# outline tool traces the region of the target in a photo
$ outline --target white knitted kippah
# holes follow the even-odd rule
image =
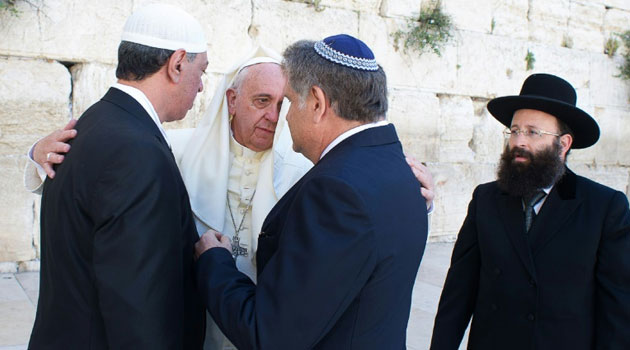
[[[133,12],[126,22],[122,34],[121,40],[135,43],[151,47],[172,50],[183,49],[190,53],[200,53],[206,51],[207,44],[203,30],[198,21],[192,16],[183,10],[173,5],[161,4],[151,4],[140,8]]]

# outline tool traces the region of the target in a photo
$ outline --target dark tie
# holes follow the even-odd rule
[[[534,206],[546,195],[544,191],[539,190],[528,196],[524,196],[523,200],[525,204],[525,232],[528,232],[530,230],[535,213]]]

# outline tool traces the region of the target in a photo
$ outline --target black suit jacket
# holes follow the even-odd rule
[[[224,333],[240,349],[335,349],[404,349],[413,285],[426,242],[427,222],[425,202],[420,193],[420,186],[406,163],[393,125],[365,130],[350,137],[335,147],[283,196],[266,218],[259,239],[257,255],[258,281],[257,286],[236,269],[233,259],[225,249],[215,248],[203,253],[197,264],[197,276],[202,296],[211,314]]]
[[[198,238],[190,209],[188,196],[172,154],[157,127],[139,103],[122,91],[112,88],[106,95],[83,114],[76,126],[78,133],[64,162],[58,168],[54,180],[46,179],[43,192],[41,215],[41,274],[39,299],[36,318],[28,349],[199,349],[203,341],[204,311],[195,287],[193,271],[193,245]]]
[[[431,350],[457,349],[471,316],[472,320],[468,349],[484,349],[545,350],[630,349],[630,215],[627,198],[624,194],[574,174],[567,168],[567,172],[551,191],[532,225],[529,242],[525,237],[522,199],[502,193],[495,182],[477,186],[453,251],[451,266],[447,276],[436,317]]]

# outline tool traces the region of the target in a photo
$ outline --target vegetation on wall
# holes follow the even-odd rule
[[[529,50],[528,49],[526,56],[525,55],[526,66],[526,70],[529,71],[534,69],[535,59],[534,53]]]
[[[610,37],[606,42],[604,48],[604,53],[610,57],[611,58],[614,56],[620,45],[620,41],[613,37]]]
[[[624,60],[621,66],[619,67],[620,71],[619,75],[622,79],[626,80],[630,80],[630,30],[629,30],[619,35],[620,38],[626,48],[626,52],[623,55]]]
[[[440,0],[430,3],[429,8],[423,8],[417,18],[410,19],[406,31],[400,30],[392,34],[395,43],[395,47],[398,49],[400,40],[404,43],[404,47],[405,51],[411,49],[415,51],[420,55],[426,52],[432,52],[440,56],[442,47],[454,36],[451,33],[453,29],[452,18],[442,10]]]
[[[19,0],[0,0],[0,11],[5,11],[10,13],[13,15],[17,16],[19,12],[15,7],[16,3]]]

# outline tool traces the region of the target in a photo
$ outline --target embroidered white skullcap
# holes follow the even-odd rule
[[[199,53],[207,51],[207,44],[203,30],[198,21],[192,16],[183,10],[175,6],[166,4],[151,4],[135,10],[127,20],[124,27],[121,40],[135,43],[151,47],[172,50],[184,49],[188,53]]]

